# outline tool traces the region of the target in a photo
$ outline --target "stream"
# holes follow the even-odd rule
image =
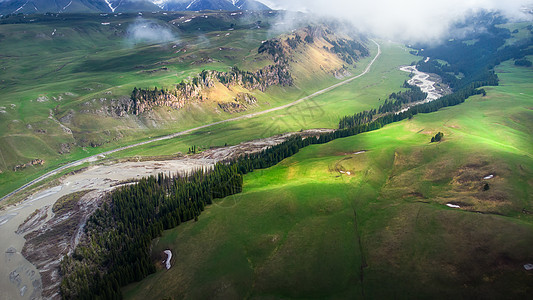
[[[187,173],[199,168],[211,167],[216,160],[206,158],[194,159],[183,158],[178,160],[162,161],[128,162],[113,164],[93,166],[82,172],[64,178],[60,185],[38,192],[25,200],[0,212],[0,251],[4,254],[4,258],[0,260],[0,299],[41,299],[43,291],[47,289],[43,284],[40,271],[30,262],[22,256],[21,251],[26,241],[23,235],[38,229],[43,223],[38,224],[37,228],[32,228],[23,234],[15,233],[20,225],[37,209],[45,208],[47,214],[46,221],[48,221],[53,217],[52,206],[60,197],[83,190],[95,190],[102,193],[113,189],[120,185],[121,181],[155,175],[161,172],[166,173]],[[51,298],[56,300],[60,296],[55,294]],[[72,247],[76,245],[68,245]]]
[[[163,161],[133,161],[111,162],[97,164],[75,174],[63,177],[57,186],[38,192],[15,205],[6,208],[0,212],[0,251],[5,254],[5,258],[0,261],[0,299],[37,299],[56,290],[60,279],[56,271],[60,260],[63,256],[61,252],[54,257],[46,257],[52,260],[40,271],[29,261],[20,254],[26,241],[24,235],[44,227],[49,231],[54,228],[49,222],[54,216],[52,206],[61,197],[76,192],[87,190],[93,190],[93,198],[103,194],[129,182],[133,179],[138,179],[160,173],[176,173],[185,174],[201,168],[212,168],[216,162],[228,160],[246,154],[259,152],[269,147],[282,143],[293,135],[312,136],[326,132],[331,132],[331,129],[313,129],[300,132],[284,134],[262,139],[245,142],[235,145],[208,149],[196,154]],[[17,233],[17,229],[38,209],[42,209],[44,221],[33,224],[24,233]],[[79,240],[79,235],[65,245],[69,253],[73,250]],[[84,211],[92,205],[89,201],[81,201]],[[167,253],[168,259],[166,266],[170,267],[171,254]],[[47,298],[56,299],[60,296],[56,293]],[[42,277],[49,278],[47,283]],[[41,249],[33,249],[34,252]]]
[[[412,103],[409,105],[412,106],[418,104],[430,102],[435,100],[439,98],[452,92],[450,88],[447,85],[443,84],[441,79],[438,75],[434,74],[425,73],[420,71],[414,66],[402,66],[399,70],[413,74],[413,76],[408,80],[408,84],[418,86],[423,92],[427,93],[426,99],[420,102]],[[406,107],[399,112],[400,113],[408,110],[410,107]],[[430,60],[426,57],[426,61]]]

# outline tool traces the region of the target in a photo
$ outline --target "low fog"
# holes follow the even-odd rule
[[[170,29],[164,26],[158,24],[152,21],[140,18],[129,26],[126,33],[127,43],[130,45],[134,45],[140,43],[154,44],[157,43],[163,43],[177,40],[179,38],[174,35]]]
[[[438,42],[449,36],[449,27],[454,23],[462,21],[470,15],[482,10],[493,11],[498,10],[512,20],[532,20],[533,15],[522,12],[523,7],[533,8],[533,0],[434,0],[430,1],[424,0],[406,0],[402,1],[390,0],[297,0],[260,0],[273,8],[308,12],[313,14],[340,18],[350,22],[360,30],[380,37],[397,41],[424,42]]]

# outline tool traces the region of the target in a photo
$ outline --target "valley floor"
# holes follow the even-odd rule
[[[171,270],[162,269],[144,280],[124,289],[127,299],[192,298],[359,298],[527,298],[532,292],[533,274],[523,266],[533,262],[533,185],[532,110],[533,92],[531,71],[506,62],[496,68],[501,79],[500,86],[487,88],[487,97],[473,96],[463,104],[389,125],[379,130],[306,148],[276,166],[245,175],[243,193],[221,199],[204,211],[197,222],[189,222],[167,232],[153,244],[153,260],[162,262],[165,257],[163,251],[169,248],[173,254]],[[439,130],[445,137],[440,143],[428,143]]]
[[[290,103],[281,106],[243,115],[236,117],[203,125],[175,133],[161,137],[149,139],[149,140],[110,150],[97,154],[69,163],[50,171],[43,175],[27,183],[6,195],[0,199],[0,202],[20,192],[29,187],[63,171],[73,167],[79,166],[88,162],[93,162],[108,155],[125,150],[142,146],[156,142],[163,141],[186,135],[199,130],[222,124],[256,117],[262,115],[290,108],[305,101],[328,92],[338,87],[346,84],[367,74],[374,63],[377,60],[381,53],[380,45],[374,41],[372,41],[377,47],[377,52],[373,59],[368,63],[363,72],[355,76],[315,92],[310,95],[298,99]]]
[[[418,298],[423,297],[522,296],[527,294],[533,275],[524,269],[524,264],[533,262],[533,254],[527,246],[533,242],[532,196],[533,154],[531,133],[533,89],[530,85],[532,75],[528,69],[516,68],[508,62],[498,67],[501,83],[500,87],[487,88],[487,97],[473,96],[463,104],[387,126],[380,130],[309,147],[274,167],[245,175],[243,193],[218,200],[201,215],[199,221],[182,224],[154,242],[153,260],[165,262],[165,250],[172,251],[171,268],[167,270],[162,262],[157,273],[124,289],[127,298],[202,298],[327,297]],[[240,153],[259,150],[282,141],[284,136],[222,148],[214,148],[188,158],[162,163],[145,159],[91,167],[87,171],[65,178],[60,187],[35,195],[26,202],[1,214],[1,231],[13,233],[1,238],[11,244],[5,250],[9,257],[0,267],[14,271],[2,284],[3,293],[41,289],[34,267],[22,258],[19,252],[24,242],[22,235],[14,233],[37,206],[44,207],[48,213],[39,225],[52,219],[51,205],[60,197],[80,190],[95,189],[100,193],[132,178],[162,172],[175,172],[178,166],[185,172]],[[194,145],[197,141],[220,139],[219,125],[237,141],[257,134],[252,128],[263,128],[265,121],[293,117],[289,105],[278,112],[228,125],[216,124],[210,129],[199,128],[199,133],[182,137],[185,141],[162,140],[125,151],[119,156],[128,156],[175,153],[176,143]],[[304,122],[306,126],[329,124],[327,114],[338,114],[336,106],[346,107],[346,90],[353,97],[355,83],[373,92],[368,86],[378,75],[396,73],[389,81],[400,83],[405,72],[387,70],[377,61],[376,71],[368,81],[356,81],[314,99],[314,108],[323,112],[319,120]],[[282,126],[273,130],[298,130],[299,122],[282,122]],[[431,137],[439,130],[445,134],[442,142],[429,144]],[[305,101],[299,100],[294,105],[297,109]],[[317,130],[298,133],[313,135]],[[356,106],[367,105],[354,100]]]
[[[145,157],[140,161],[131,158],[119,163],[106,163],[81,169],[77,174],[63,177],[58,185],[44,190],[31,196],[14,207],[10,207],[0,214],[1,239],[5,241],[3,251],[9,254],[9,259],[0,264],[1,273],[6,274],[0,282],[3,297],[10,298],[31,294],[38,295],[42,293],[46,296],[57,296],[56,290],[59,283],[57,270],[60,259],[65,253],[71,253],[79,241],[87,216],[91,214],[100,202],[104,193],[121,185],[126,184],[144,176],[154,175],[158,173],[178,172],[187,173],[199,168],[210,167],[217,161],[230,159],[246,153],[253,153],[282,142],[292,135],[313,136],[332,129],[315,129],[279,135],[268,138],[241,143],[233,146],[212,148],[201,152],[200,154],[163,161],[151,161]],[[15,192],[20,192],[40,181],[48,181],[62,171],[88,163],[94,163],[116,152],[137,148],[151,149],[150,143],[165,141],[216,125],[237,121],[288,109],[305,101],[360,78],[369,72],[371,67],[381,54],[379,46],[376,42],[377,51],[374,57],[360,74],[282,106],[221,121],[132,145],[112,150],[64,165],[21,187]],[[51,208],[58,200],[83,191],[91,191],[85,196],[80,196],[80,202],[85,204],[66,215],[55,215]],[[69,228],[72,222],[76,223],[76,229]],[[67,224],[63,222],[66,218],[73,221]],[[81,212],[85,217],[77,218]]]

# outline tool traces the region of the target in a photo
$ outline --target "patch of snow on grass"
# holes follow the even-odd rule
[[[167,258],[165,264],[167,270],[171,268],[171,264],[170,263],[172,256],[172,252],[169,250],[165,250],[164,253],[167,254]]]
[[[459,205],[455,205],[450,203],[445,204],[449,207],[454,208],[460,208],[460,206]]]

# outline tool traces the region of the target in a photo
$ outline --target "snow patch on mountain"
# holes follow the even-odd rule
[[[115,11],[116,8],[113,8],[111,2],[108,0],[104,0],[111,10],[112,12],[116,12]]]
[[[72,4],[72,0],[67,4],[67,5],[62,8],[63,11],[67,8]]]
[[[27,1],[21,6],[16,10],[12,13],[16,13],[23,8],[24,8],[24,7],[29,1],[30,0]]]
[[[167,1],[165,0],[152,0],[152,4],[153,3],[162,9],[164,9],[164,6]]]
[[[194,0],[185,8],[188,9],[196,2],[198,1],[196,0]]]

